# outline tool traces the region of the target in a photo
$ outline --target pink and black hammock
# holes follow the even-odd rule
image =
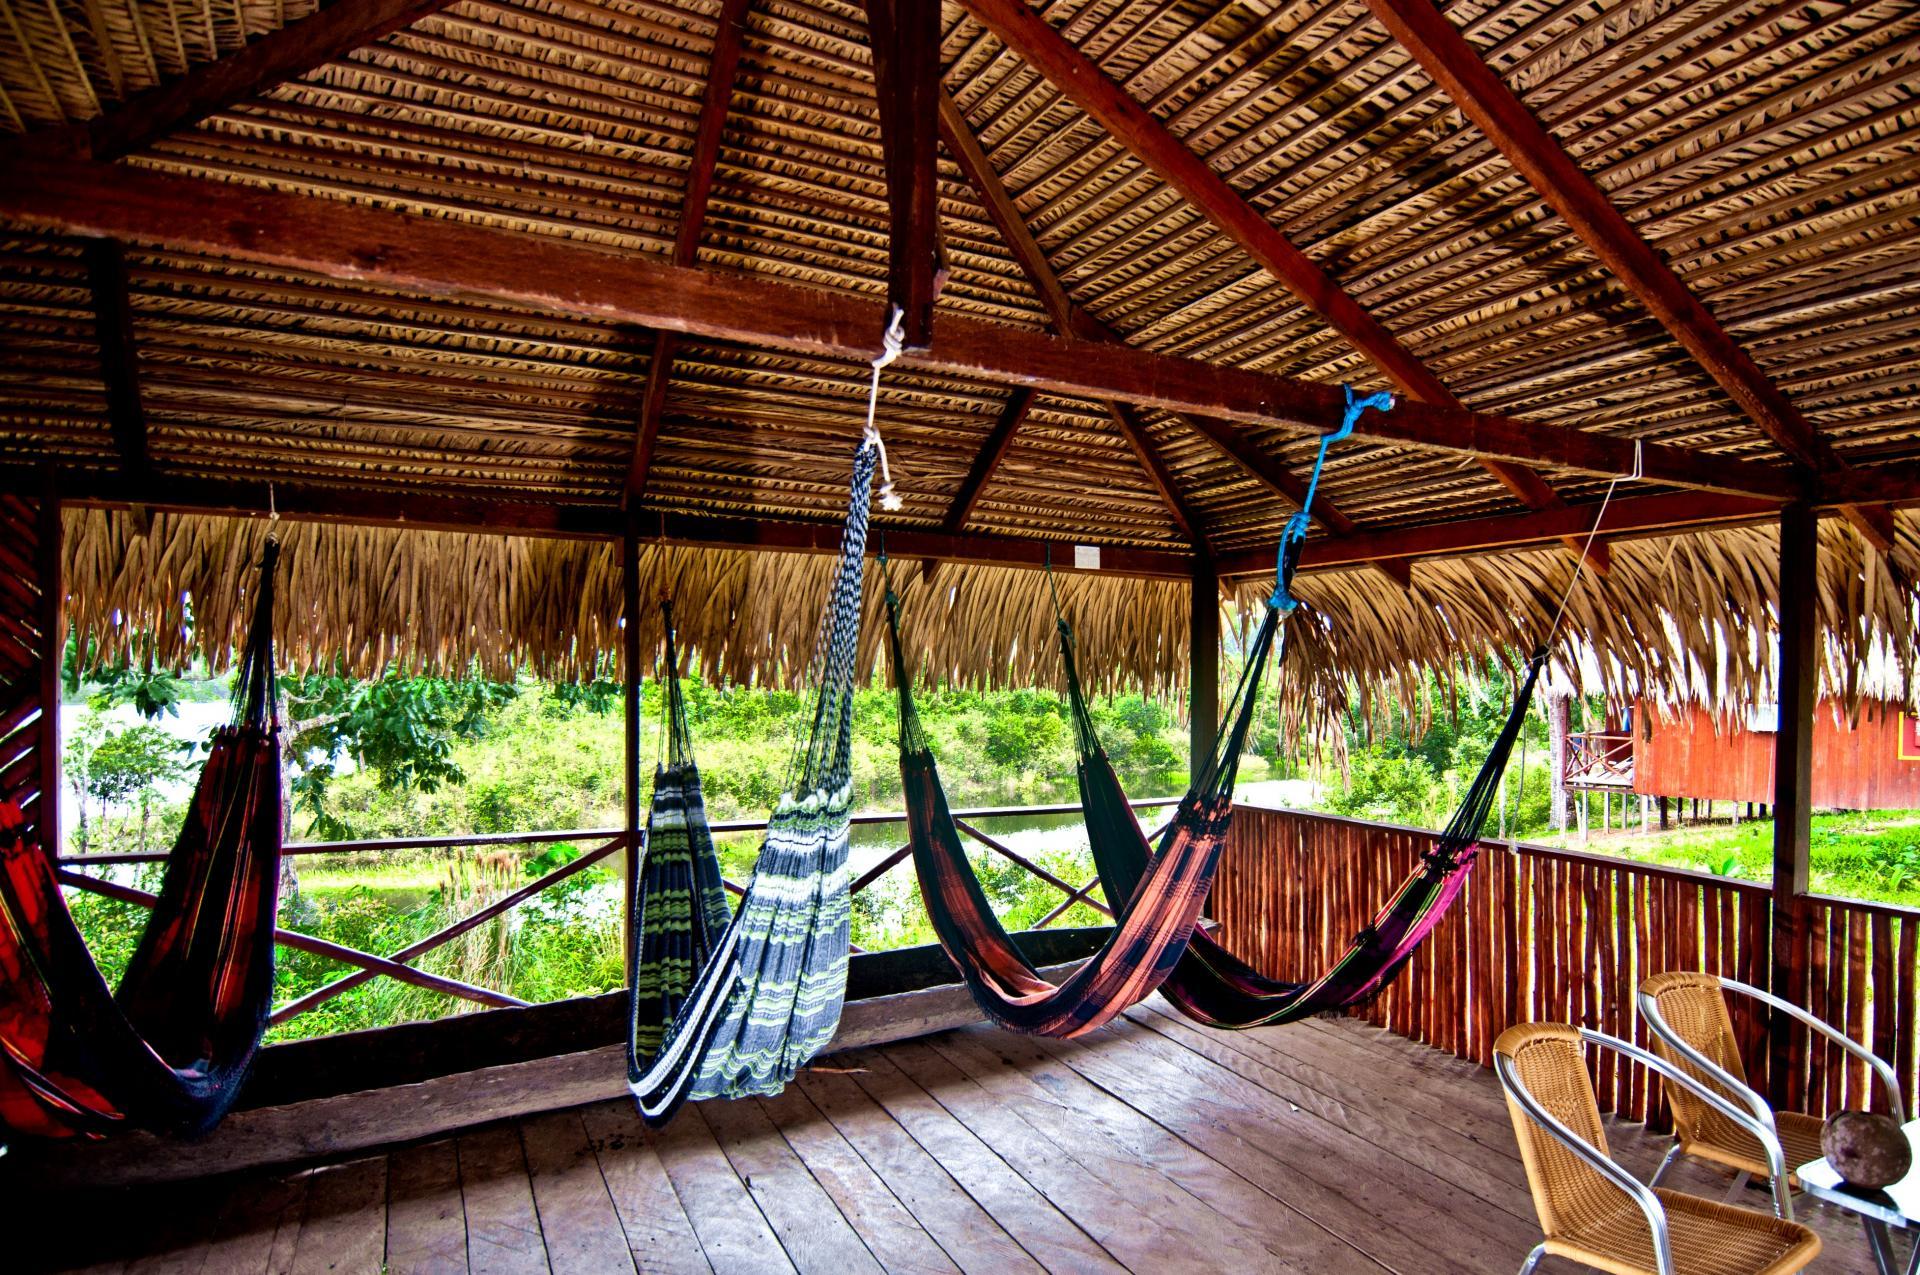
[[[273,582],[278,546],[270,542],[263,557],[251,626],[235,677],[233,724],[217,732],[149,920],[117,991],[109,989],[66,906],[51,850],[28,841],[20,810],[0,804],[0,1085],[0,1127],[13,1136],[98,1136],[127,1126],[194,1135],[216,1125],[235,1100],[267,1024],[272,992],[282,813],[272,643]]]
[[[1365,1002],[1393,979],[1461,893],[1479,850],[1477,844],[1524,720],[1547,653],[1543,646],[1527,661],[1507,719],[1456,813],[1412,874],[1389,899],[1372,923],[1355,935],[1341,959],[1315,979],[1293,983],[1264,977],[1204,931],[1196,930],[1178,962],[1159,990],[1188,1017],[1215,1028],[1240,1029],[1283,1023]],[[1153,855],[1134,820],[1110,814],[1100,821],[1113,835],[1092,838],[1093,856],[1104,896],[1116,910],[1149,888]],[[1098,741],[1081,740],[1079,786],[1092,831],[1095,811],[1127,811],[1126,798]],[[1077,679],[1069,675],[1069,690],[1077,694]]]

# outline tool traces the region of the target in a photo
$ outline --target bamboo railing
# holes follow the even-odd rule
[[[1590,1026],[1646,1044],[1648,1036],[1633,1007],[1641,979],[1668,969],[1702,970],[1765,987],[1771,966],[1772,900],[1768,885],[1597,855],[1518,843],[1485,842],[1462,897],[1391,986],[1355,1014],[1399,1034],[1490,1067],[1494,1038],[1515,1022],[1547,1020]],[[1224,944],[1271,977],[1296,979],[1324,969],[1410,872],[1435,833],[1324,814],[1244,806],[1239,808],[1210,906]],[[1909,1112],[1915,1109],[1919,910],[1812,895],[1804,900],[1808,1008],[1894,1064]],[[1786,1106],[1823,1114],[1845,1107],[1881,1106],[1863,1067],[1797,1029],[1791,1039]],[[1609,1051],[1597,1051],[1594,1080],[1603,1108],[1662,1129],[1669,1127],[1664,1103],[1642,1069],[1617,1065]],[[1736,1002],[1735,1023],[1750,1078],[1763,1093],[1770,1079],[1765,1017]]]

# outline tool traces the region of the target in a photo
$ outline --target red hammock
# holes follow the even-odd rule
[[[282,820],[271,633],[276,545],[268,544],[252,624],[235,679],[235,722],[218,732],[168,864],[156,904],[116,994],[108,988],[67,908],[50,851],[27,840],[21,811],[0,802],[0,1079],[0,1127],[14,1135],[97,1136],[128,1125],[189,1134],[212,1128],[232,1105],[265,1030],[271,1000]]]

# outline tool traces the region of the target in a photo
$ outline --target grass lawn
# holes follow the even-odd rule
[[[1813,820],[1811,844],[1812,887],[1816,892],[1920,907],[1920,810],[1817,814]],[[1637,831],[1591,832],[1583,847],[1576,831],[1536,838],[1543,844],[1574,848],[1760,882],[1770,881],[1773,825],[1771,819],[1743,820],[1737,827],[1724,820],[1641,834]]]

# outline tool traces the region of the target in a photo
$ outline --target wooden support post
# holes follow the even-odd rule
[[[905,349],[925,350],[931,347],[938,244],[936,157],[940,87],[940,5],[938,0],[867,0],[866,4],[888,194],[890,251],[889,301],[904,313]]]
[[[137,483],[151,480],[147,439],[148,431],[141,395],[137,343],[134,334],[129,278],[124,251],[117,241],[102,239],[87,241],[85,252],[110,423],[125,473]]]
[[[624,816],[626,843],[624,853],[625,887],[630,898],[639,876],[641,849],[641,688],[639,541],[636,523],[630,516],[622,542],[623,622],[622,641],[623,664]],[[630,906],[623,919],[627,973],[631,974],[636,958],[637,935]]]
[[[1775,762],[1771,958],[1771,991],[1797,1006],[1807,1005],[1807,892],[1809,885],[1812,756],[1818,675],[1818,517],[1810,505],[1797,502],[1786,506],[1781,515],[1778,594],[1779,712]],[[1784,1015],[1773,1015],[1769,1035],[1769,1085],[1775,1109],[1798,1109],[1805,1082],[1799,1072],[1805,1044],[1797,1048],[1791,1023]]]
[[[1220,644],[1219,581],[1211,566],[1203,562],[1194,569],[1190,602],[1190,776],[1197,779],[1216,746],[1219,715],[1219,666]]]
[[[1568,826],[1569,798],[1566,786],[1570,698],[1564,693],[1549,688],[1546,701],[1549,736],[1549,826],[1553,831],[1564,832]]]

